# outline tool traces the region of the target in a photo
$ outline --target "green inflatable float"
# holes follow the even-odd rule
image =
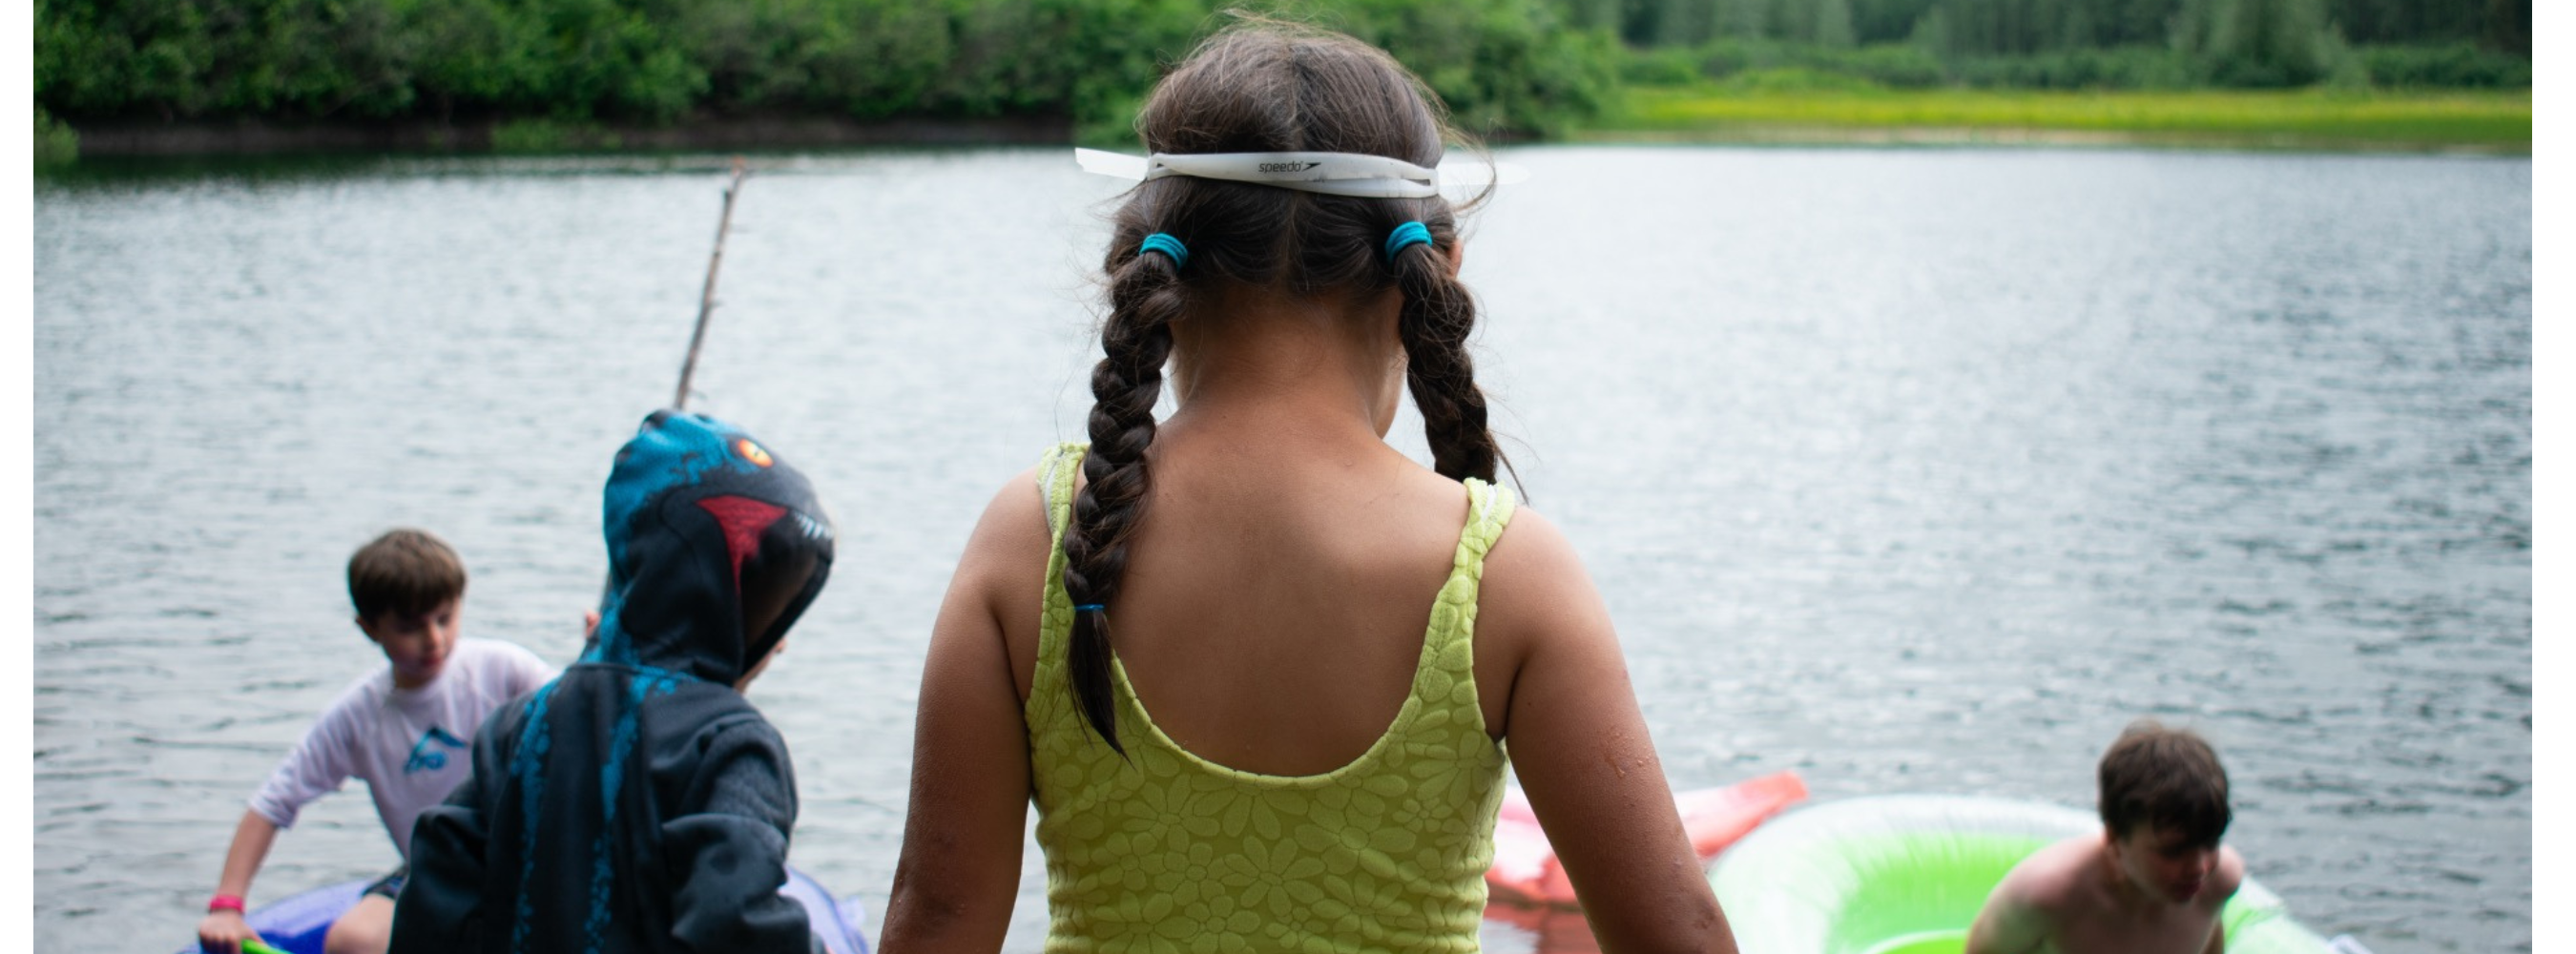
[[[1773,819],[1721,855],[1710,877],[1743,954],[1960,954],[1969,928],[1989,892],[2018,861],[2058,839],[2100,830],[2099,818],[2087,813],[2047,804],[1959,796],[1902,795],[1857,798],[1813,805]],[[2328,942],[2289,917],[2282,899],[2248,878],[2223,911],[2229,954],[2369,954],[2346,935]]]

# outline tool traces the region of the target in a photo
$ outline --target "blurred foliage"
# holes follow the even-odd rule
[[[858,119],[1036,117],[1069,121],[1084,141],[1129,141],[1132,112],[1157,76],[1227,18],[1230,0],[37,0],[33,59],[40,142],[74,142],[69,126],[93,121],[265,119],[295,122],[418,120],[494,123],[496,143],[519,150],[603,143],[609,126],[668,124],[693,116],[832,115]],[[1256,14],[1338,28],[1391,51],[1446,100],[1459,127],[1486,138],[1550,137],[1596,122],[1622,99],[1622,84],[1843,87],[2169,90],[2202,87],[2529,88],[2529,0],[1248,0]]]
[[[1554,4],[1545,0],[1338,0],[1282,5],[1270,12],[1338,29],[1396,54],[1449,106],[1455,126],[1483,138],[1555,135],[1598,114],[1616,98],[1621,48],[1608,31],[1572,29]]]
[[[622,138],[598,123],[537,118],[510,120],[496,123],[491,129],[491,148],[498,153],[551,153],[575,150],[614,149],[622,145]]]
[[[1616,29],[1623,43],[1640,52],[1621,71],[1632,82],[1668,84],[1680,80],[1676,50],[1690,50],[1701,62],[1697,78],[1722,79],[1739,71],[1797,68],[1844,74],[1893,87],[1953,86],[2070,89],[2274,88],[2303,86],[2528,87],[2530,0],[1562,0],[1577,21]]]
[[[825,114],[857,118],[1039,116],[1065,118],[1092,129],[1123,124],[1152,82],[1203,35],[1226,22],[1205,0],[38,0],[35,61],[39,105],[73,121],[253,117],[292,120],[548,121],[512,129],[512,143],[539,144],[588,122],[661,124],[693,114]],[[1464,126],[1505,136],[1543,135],[1597,113],[1614,94],[1619,48],[1607,31],[1569,31],[1551,0],[1319,0],[1276,4],[1267,13],[1340,27],[1393,51],[1446,98]]]
[[[1742,131],[1768,127],[1943,130],[1969,139],[1981,132],[2009,141],[2030,141],[2050,133],[2121,136],[2123,140],[2242,146],[2309,146],[2334,148],[2377,143],[2416,147],[2529,148],[2533,99],[2528,91],[2476,90],[2407,91],[2265,90],[2088,91],[1954,88],[1903,90],[1835,84],[1803,70],[1756,70],[1729,84],[1634,89],[1616,119],[1622,129],[1728,142]]]
[[[2530,88],[2532,80],[2531,58],[2483,50],[2465,42],[2439,47],[2363,47],[2355,51],[2371,85],[2386,88]]]
[[[33,143],[34,163],[38,168],[68,164],[78,159],[78,134],[67,125],[55,119],[40,106],[35,109]]]

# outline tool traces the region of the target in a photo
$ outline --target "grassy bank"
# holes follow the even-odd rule
[[[2528,90],[2411,92],[2306,90],[2268,91],[2075,92],[1955,89],[1895,90],[1852,84],[1830,89],[1797,77],[1772,77],[1685,87],[1630,87],[1623,100],[1580,138],[1599,141],[1820,142],[2054,142],[2170,144],[2295,148],[2454,149],[2528,154],[2531,142],[2532,100]]]

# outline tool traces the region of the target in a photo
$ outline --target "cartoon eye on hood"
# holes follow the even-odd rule
[[[637,435],[620,449],[603,495],[603,522],[612,570],[598,628],[582,659],[633,664],[686,672],[709,681],[732,683],[777,644],[819,592],[828,576],[836,537],[825,509],[803,474],[734,425],[702,415],[662,409],[647,417]]]

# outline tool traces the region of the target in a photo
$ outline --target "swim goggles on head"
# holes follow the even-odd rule
[[[1077,147],[1076,160],[1088,172],[1139,181],[1178,176],[1253,183],[1322,194],[1370,198],[1426,198],[1445,193],[1459,198],[1489,185],[1509,184],[1527,179],[1526,169],[1501,163],[1434,169],[1386,156],[1328,152],[1291,152],[1127,155]]]

